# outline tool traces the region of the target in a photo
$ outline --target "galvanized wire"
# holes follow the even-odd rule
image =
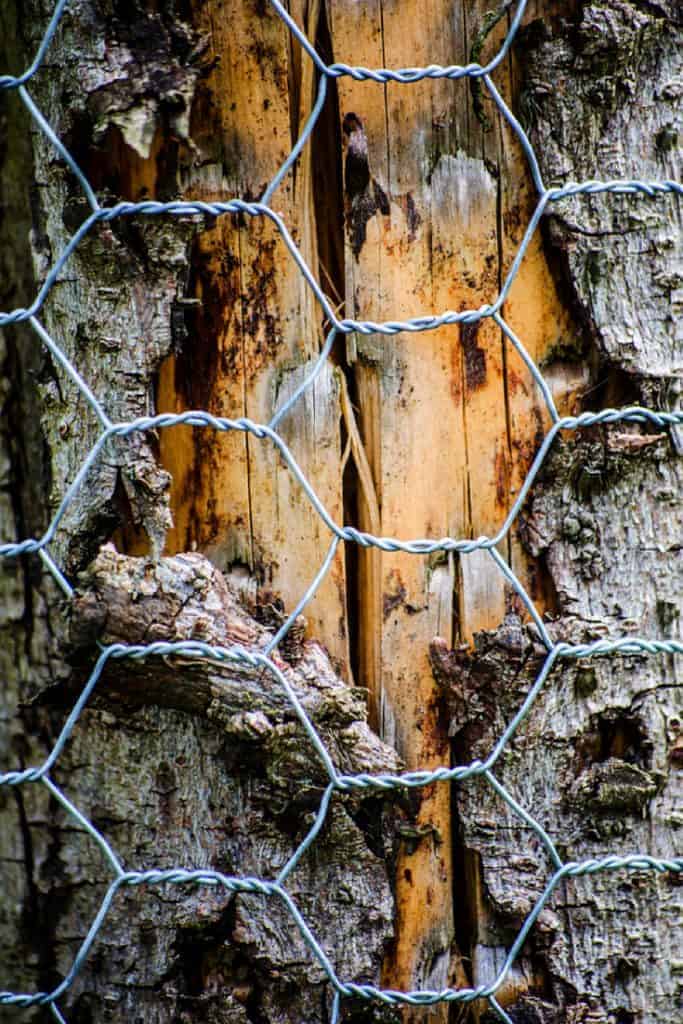
[[[683,185],[675,181],[622,180],[570,182],[546,189],[531,142],[489,77],[509,53],[524,13],[526,0],[517,2],[504,42],[489,64],[370,69],[341,63],[327,65],[279,0],[269,2],[318,69],[318,95],[301,135],[257,203],[235,198],[228,201],[121,202],[111,207],[101,206],[88,180],[38,108],[25,86],[39,71],[68,2],[59,0],[31,65],[20,76],[0,75],[0,89],[15,89],[35,123],[76,176],[92,211],[58,256],[30,307],[0,312],[0,326],[26,320],[79,391],[102,429],[67,489],[43,536],[0,545],[0,558],[37,554],[68,598],[74,594],[71,584],[49,551],[66,510],[111,441],[178,426],[242,432],[274,446],[331,535],[327,556],[300,601],[263,650],[217,646],[195,641],[138,645],[112,644],[102,649],[88,680],[43,765],[0,774],[0,787],[40,783],[99,847],[114,877],[67,976],[50,992],[25,993],[0,990],[0,1005],[48,1006],[57,1021],[65,1022],[58,1003],[79,973],[119,891],[127,886],[211,886],[281,901],[313,957],[323,969],[332,991],[331,1020],[339,1020],[343,998],[357,998],[392,1005],[428,1006],[439,1002],[465,1003],[484,998],[502,1021],[513,1022],[496,998],[538,916],[560,883],[599,872],[683,872],[683,857],[664,859],[641,853],[565,862],[542,824],[524,809],[492,772],[559,661],[620,655],[683,655],[683,642],[633,636],[575,645],[554,642],[529,595],[498,549],[509,533],[559,433],[625,421],[666,429],[683,425],[683,412],[657,411],[636,406],[560,417],[543,375],[503,317],[503,307],[533,235],[549,206],[565,198],[600,194],[632,196],[639,201],[682,197]],[[420,315],[396,322],[340,319],[303,257],[282,218],[269,205],[274,194],[308,142],[325,103],[328,80],[345,76],[362,82],[409,84],[427,79],[479,78],[521,144],[538,196],[538,203],[496,301],[476,309]],[[77,246],[101,222],[139,216],[218,217],[241,215],[270,218],[330,325],[327,339],[307,377],[267,424],[215,416],[204,410],[148,416],[116,424],[61,346],[38,319],[43,304]],[[420,555],[449,550],[464,556],[485,549],[522,600],[547,654],[528,694],[486,759],[452,767],[379,774],[340,774],[288,678],[271,656],[324,580],[341,542]],[[179,656],[266,669],[283,690],[329,779],[312,826],[276,879],[229,876],[216,871],[183,869],[126,871],[103,833],[73,804],[50,776],[109,659],[171,658]],[[337,334],[391,334],[429,331],[444,325],[476,322],[490,317],[522,358],[538,388],[552,423],[501,528],[493,537],[400,539],[374,535],[334,521],[276,428],[311,387],[328,360]],[[466,780],[481,777],[540,841],[553,868],[549,880],[521,928],[496,976],[477,986],[400,992],[341,978],[286,888],[286,880],[322,830],[332,800],[352,791],[384,792]]]

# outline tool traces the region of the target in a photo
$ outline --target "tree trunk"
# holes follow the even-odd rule
[[[313,370],[330,324],[273,221],[247,212],[147,216],[140,212],[93,224],[74,251],[34,317],[0,327],[2,433],[0,544],[41,537],[102,431],[97,402],[114,423],[198,408],[241,429],[167,425],[110,438],[73,494],[48,551],[64,586],[36,552],[0,559],[2,699],[0,771],[17,773],[45,762],[106,645],[186,644],[142,659],[110,656],[46,782],[7,776],[0,787],[0,1005],[18,994],[51,993],[69,972],[118,872],[219,871],[222,884],[157,875],[121,883],[75,976],[55,1002],[68,1021],[325,1022],[333,1019],[333,989],[321,952],[341,982],[373,988],[343,994],[342,1019],[595,1024],[675,1024],[683,1001],[680,898],[683,751],[681,661],[683,436],[671,417],[644,423],[631,417],[558,433],[495,559],[483,546],[418,554],[338,543],[275,444],[251,428],[271,420]],[[547,401],[507,330],[521,339],[563,417],[634,405],[680,411],[683,354],[680,196],[581,193],[546,205],[500,314],[419,332],[339,332],[319,375],[277,423],[277,431],[331,518],[377,537],[473,539],[499,531],[553,422]],[[519,139],[480,78],[377,82],[333,77],[309,143],[269,200],[338,317],[376,323],[482,308],[501,293],[540,197]],[[29,91],[102,203],[259,200],[301,135],[318,95],[319,73],[275,8],[258,0],[71,0]],[[491,77],[530,137],[546,189],[596,179],[680,180],[681,10],[676,0],[529,1],[513,46]],[[490,61],[506,40],[516,9],[473,0],[390,3],[292,0],[287,8],[326,62],[387,69]],[[3,91],[0,251],[3,311],[28,307],[90,210],[82,184],[12,89]],[[355,786],[332,795],[322,827],[299,861],[290,860],[322,816],[331,771],[364,777],[484,763],[525,701],[554,646],[616,641],[641,636],[660,645],[581,657],[560,655],[491,773],[416,787]],[[52,13],[46,0],[29,0],[0,9],[0,74],[28,68]],[[267,662],[261,657],[322,567],[320,586]],[[630,869],[601,860],[639,853],[666,862],[672,870]],[[552,877],[557,880],[512,964],[505,959]],[[387,992],[427,990],[451,996],[413,1009]],[[317,954],[281,891],[257,887],[279,877],[318,944]],[[95,406],[59,360],[53,341],[93,392]],[[196,641],[220,648],[211,660],[187,654]],[[494,1000],[472,997],[498,980]],[[584,865],[560,878],[558,865]]]

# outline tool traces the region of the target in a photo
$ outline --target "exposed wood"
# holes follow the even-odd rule
[[[487,104],[493,127],[485,132],[476,113],[468,81],[379,86],[341,78],[338,87],[346,137],[347,316],[370,320],[398,319],[450,309],[474,309],[495,299],[533,208],[519,150]],[[492,535],[498,530],[523,479],[541,427],[547,425],[526,368],[504,349],[500,329],[489,321],[417,335],[351,336],[347,345],[357,389],[360,420],[380,506],[382,534],[401,538]],[[470,641],[477,630],[500,624],[508,606],[524,609],[506,590],[502,575],[486,552],[476,552],[445,564],[414,556],[371,552],[361,555],[361,680],[373,693],[382,735],[393,742],[411,767],[434,767],[448,760],[448,748],[437,711],[439,698],[427,663],[417,653],[437,634],[451,641]],[[339,3],[330,5],[334,58],[374,68],[469,62],[489,5],[443,3],[390,5]],[[405,988],[444,985],[464,972],[457,955],[449,956],[453,940],[452,870],[449,852],[426,843],[406,854],[398,869],[399,945],[386,970],[387,983]],[[567,320],[536,239],[509,311],[515,328],[523,332],[534,357],[539,358]],[[415,821],[444,835],[451,834],[450,795],[442,788],[424,795]],[[542,604],[543,583],[536,583],[516,541],[510,541],[516,567]],[[495,54],[509,25],[506,18],[481,47],[484,59]],[[369,180],[358,179],[358,161],[367,152]],[[369,529],[366,507],[360,504],[361,524]]]
[[[213,414],[267,423],[303,378],[319,350],[322,313],[272,223],[266,219],[226,217],[196,238],[179,350],[161,368],[157,400],[160,411],[207,407]],[[235,0],[229,4],[207,3],[197,7],[196,29],[207,45],[192,121],[195,157],[184,186],[187,193],[207,201],[238,197],[258,198],[290,152],[312,105],[314,85],[309,62],[295,56],[287,29],[268,6]],[[247,566],[291,608],[303,594],[323,560],[332,537],[271,444],[245,435],[220,436],[209,431],[177,432],[161,436],[162,461],[172,471],[174,526],[169,538],[169,550],[202,549],[224,568],[239,562]],[[332,517],[342,521],[339,394],[333,367],[327,366],[305,398],[282,422],[279,430]],[[315,275],[318,268],[310,147],[294,173],[287,177],[272,199]],[[348,664],[343,555],[339,554],[308,611],[312,632],[323,639],[340,664]],[[307,10],[306,28],[316,36],[318,4]]]
[[[425,150],[411,147],[404,126],[417,133],[431,118],[431,109],[419,108],[424,86],[385,88],[344,78],[338,85],[346,138],[347,273],[346,278],[346,316],[370,320],[399,319],[432,309],[433,301],[428,255],[430,218],[424,200]],[[457,468],[462,455],[448,444],[453,406],[449,332],[425,336],[351,337],[348,352],[354,363],[360,421],[380,508],[381,533],[405,538],[457,532],[462,491]],[[439,700],[424,651],[434,632],[452,632],[453,563],[426,565],[426,558],[371,553],[361,559],[360,624],[363,656],[359,680],[371,690],[382,735],[399,750],[409,767],[431,768],[448,760],[448,739],[439,719]],[[451,901],[450,796],[447,787],[435,787],[418,797],[414,825],[420,840],[405,844],[396,871],[397,945],[385,968],[383,983],[394,988],[442,987],[451,981],[452,907]],[[335,58],[371,67],[424,62],[423,18],[415,19],[415,7],[382,11],[380,5],[332,4],[331,27]],[[350,172],[362,158],[366,139],[370,181],[356,185]],[[442,453],[438,469],[432,458],[435,451]],[[409,30],[410,58],[404,57]],[[434,1015],[446,1020],[443,1008]]]
[[[575,414],[580,408],[581,395],[589,388],[592,373],[588,360],[581,359],[582,344],[580,328],[572,318],[562,286],[548,262],[548,252],[539,229],[532,239],[503,310],[504,319],[522,342],[529,355],[543,373],[560,414]],[[549,418],[545,403],[526,366],[511,344],[505,343],[504,353],[509,440],[512,456],[510,464],[510,497],[511,501],[523,483],[541,436],[549,427]],[[501,117],[493,117],[494,108],[492,102],[487,106],[499,141],[501,280],[506,278],[538,201],[538,194],[529,173],[524,171],[526,159],[512,130]],[[512,566],[540,611],[553,610],[553,594],[548,589],[548,579],[520,544],[516,525],[509,539],[508,557]],[[495,81],[500,92],[528,130],[530,115],[523,102],[525,83],[518,46]],[[531,0],[525,16],[526,26],[569,14],[568,5],[539,0]]]

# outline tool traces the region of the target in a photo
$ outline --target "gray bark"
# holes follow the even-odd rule
[[[201,867],[273,879],[307,833],[328,780],[285,698],[267,675],[164,662],[105,675],[52,775],[55,781],[107,839],[128,868]],[[96,1020],[325,1020],[329,1011],[329,986],[280,902],[210,890],[167,886],[162,890],[132,890],[115,901],[84,970],[60,1004],[70,1022]],[[280,623],[279,606],[257,596],[255,578],[242,585],[250,600],[246,611],[220,573],[197,555],[158,563],[114,558],[106,549],[86,579],[88,593],[69,610],[35,558],[2,563],[3,664],[2,768],[42,763],[97,658],[96,639],[198,638],[257,645]],[[125,191],[126,158],[144,157],[157,129],[176,139],[181,155],[168,170],[166,199],[181,191],[192,95],[198,74],[192,51],[201,41],[172,5],[161,15],[140,7],[72,2],[32,93],[102,195]],[[71,259],[40,317],[116,421],[146,414],[154,409],[155,373],[180,336],[193,223],[153,218],[109,225],[92,232]],[[39,784],[0,789],[3,975],[0,988],[21,992],[49,991],[68,970],[113,877],[100,851]],[[3,541],[40,534],[100,429],[84,399],[24,326],[1,332],[9,383],[4,388]],[[375,982],[394,926],[389,876],[393,826],[384,820],[385,799],[336,799],[317,845],[292,874],[289,889],[341,976]],[[3,183],[3,310],[29,304],[57,255],[88,211],[77,182],[31,124],[16,95],[2,94],[7,127]],[[153,436],[141,434],[109,448],[74,499],[52,550],[57,561],[73,579],[117,528],[145,531],[158,552],[169,520],[168,475],[157,463]],[[373,772],[398,768],[397,756],[368,731],[363,696],[339,679],[321,646],[304,640],[283,645],[283,666],[341,768]],[[46,22],[42,3],[3,10],[2,66],[19,68],[37,46]],[[133,607],[129,583],[134,578],[145,593]],[[118,167],[111,151],[118,140],[124,154]],[[3,1020],[20,1011],[2,1008]]]
[[[680,658],[610,657],[555,667],[544,691],[498,769],[499,779],[558,843],[563,858],[574,860],[640,851],[663,857],[679,855],[682,801],[680,724],[683,701]],[[521,537],[551,580],[555,599],[553,638],[573,642],[628,635],[680,639],[683,586],[680,436],[621,425],[580,432],[557,443],[521,519]],[[681,9],[679,4],[588,3],[564,23],[532,22],[519,46],[527,69],[520,103],[547,185],[596,178],[681,179]],[[592,368],[582,408],[642,404],[657,408],[680,408],[683,350],[679,323],[682,225],[680,203],[611,196],[567,200],[545,220],[543,231],[576,312],[575,352],[559,351],[543,369],[549,375],[566,360]],[[552,897],[511,979],[511,997],[522,1021],[668,1024],[680,1018],[683,995],[680,970],[681,898],[676,876],[605,874],[570,881]],[[552,868],[538,841],[482,782],[458,790],[465,873],[480,912],[465,923],[476,981],[491,975],[549,876]],[[509,623],[497,632],[481,636],[474,654],[454,658],[444,676],[452,710],[451,728],[459,762],[486,755],[538,672],[540,661],[531,639]],[[443,649],[432,650],[437,672],[444,670]]]
[[[212,867],[228,873],[273,877],[304,835],[327,781],[290,708],[269,678],[204,664],[155,662],[109,666],[53,776],[130,867]],[[118,529],[146,531],[156,552],[169,524],[168,475],[158,462],[154,438],[143,434],[109,449],[74,500],[52,552],[79,587],[70,611],[35,557],[0,563],[1,769],[38,765],[50,749],[97,656],[95,641],[197,638],[256,646],[275,628],[255,580],[221,572],[196,553],[148,562],[102,549]],[[498,769],[500,781],[546,828],[567,860],[642,850],[666,858],[680,852],[683,689],[676,659],[629,656],[558,666]],[[573,642],[627,634],[680,639],[683,587],[680,437],[619,426],[559,441],[522,517],[521,535],[555,597],[552,637]],[[120,895],[80,976],[60,1003],[70,1023],[103,1020],[247,1022],[326,1021],[330,1007],[323,976],[280,906],[251,897],[171,886]],[[528,126],[548,184],[594,177],[681,178],[681,25],[679,3],[609,0],[528,25],[516,51],[526,70],[517,108]],[[196,153],[190,117],[202,73],[202,40],[189,22],[192,5],[73,1],[32,94],[109,202],[125,192],[126,161],[147,155],[156,132],[168,137],[161,199],[184,193]],[[543,220],[544,239],[576,314],[576,342],[546,366],[574,361],[590,369],[584,408],[640,402],[656,408],[678,408],[683,377],[683,336],[675,321],[683,293],[681,205],[671,199],[581,197]],[[608,873],[568,882],[553,895],[515,967],[505,1000],[512,1019],[550,1024],[675,1024],[683,1003],[680,895],[675,876]],[[155,379],[162,359],[181,343],[195,223],[152,218],[101,226],[81,244],[40,316],[117,421],[153,412]],[[50,990],[68,969],[112,878],[100,851],[38,784],[0,790],[0,989]],[[386,799],[335,799],[327,826],[292,878],[291,892],[343,979],[379,983],[381,961],[393,934],[392,864],[397,824],[410,811]],[[0,330],[2,424],[0,466],[0,526],[3,541],[38,535],[99,431],[92,413],[27,327]],[[551,868],[536,839],[482,782],[456,786],[457,940],[474,984],[489,980],[548,878]],[[13,95],[4,93],[0,244],[1,308],[27,305],[86,210],[79,187]],[[533,631],[510,620],[465,652],[432,645],[432,664],[448,707],[455,763],[486,756],[539,671],[540,653]],[[362,695],[342,679],[319,643],[301,640],[280,661],[342,770],[375,772],[397,768],[396,755],[369,731]],[[0,10],[0,68],[20,69],[35,50],[46,22],[45,4],[34,0]],[[381,1012],[366,1005],[346,1008],[365,1021]]]

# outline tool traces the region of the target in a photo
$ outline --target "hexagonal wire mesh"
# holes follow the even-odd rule
[[[331,534],[331,546],[317,574],[295,608],[263,650],[214,646],[200,642],[152,643],[144,645],[114,644],[103,648],[89,679],[43,765],[0,775],[0,786],[40,782],[102,849],[114,878],[67,975],[53,991],[28,994],[0,990],[0,1005],[48,1006],[57,1021],[65,1021],[57,1003],[80,970],[116,896],[123,886],[195,885],[220,886],[233,893],[249,893],[282,900],[311,953],[324,970],[332,990],[332,1024],[339,1020],[342,997],[416,1006],[486,999],[501,1021],[513,1022],[496,998],[540,912],[564,878],[625,869],[662,872],[683,872],[683,857],[664,860],[643,853],[564,862],[543,826],[518,804],[493,773],[497,760],[530,710],[557,661],[620,654],[683,654],[683,642],[632,637],[575,645],[553,642],[529,595],[496,548],[509,532],[558,433],[595,425],[629,422],[667,428],[683,424],[683,413],[655,411],[638,406],[560,417],[545,379],[503,317],[502,309],[530,242],[546,209],[564,198],[602,193],[657,198],[683,195],[683,185],[674,181],[621,180],[572,182],[546,189],[531,142],[490,78],[509,51],[522,20],[527,0],[519,0],[502,46],[489,64],[439,65],[394,70],[325,63],[279,0],[269,2],[314,64],[318,73],[317,98],[299,139],[257,203],[234,199],[227,202],[121,202],[112,207],[101,207],[85,175],[40,112],[25,86],[40,69],[68,1],[58,0],[32,65],[20,76],[0,75],[0,89],[16,89],[32,118],[79,181],[91,211],[52,266],[31,307],[0,313],[0,326],[27,320],[51,354],[82,394],[101,425],[101,433],[65,493],[43,537],[0,545],[0,558],[37,553],[68,598],[74,590],[48,551],[70,502],[111,440],[178,425],[248,433],[255,438],[273,444]],[[494,303],[470,310],[379,323],[338,318],[280,216],[269,206],[272,196],[309,141],[324,104],[329,80],[343,76],[376,83],[412,83],[427,79],[479,78],[522,146],[539,199],[508,274]],[[330,325],[326,341],[310,373],[268,424],[218,417],[201,410],[144,417],[125,422],[113,422],[74,365],[36,317],[78,243],[101,222],[133,216],[220,216],[237,214],[270,218]],[[423,555],[438,551],[467,554],[479,549],[487,552],[523,602],[548,653],[528,695],[486,759],[459,766],[392,774],[340,775],[288,679],[271,655],[322,583],[341,541],[379,549]],[[109,659],[138,659],[178,655],[265,668],[283,689],[329,777],[313,826],[276,878],[235,877],[209,870],[126,871],[105,837],[69,800],[49,776]],[[276,428],[322,371],[337,334],[384,334],[430,331],[442,325],[477,322],[491,317],[524,361],[553,420],[501,529],[492,537],[401,540],[369,534],[334,522]],[[333,794],[356,790],[383,791],[465,780],[480,775],[539,838],[555,869],[521,928],[496,976],[475,987],[401,992],[343,980],[339,976],[287,890],[286,879],[322,829]]]

